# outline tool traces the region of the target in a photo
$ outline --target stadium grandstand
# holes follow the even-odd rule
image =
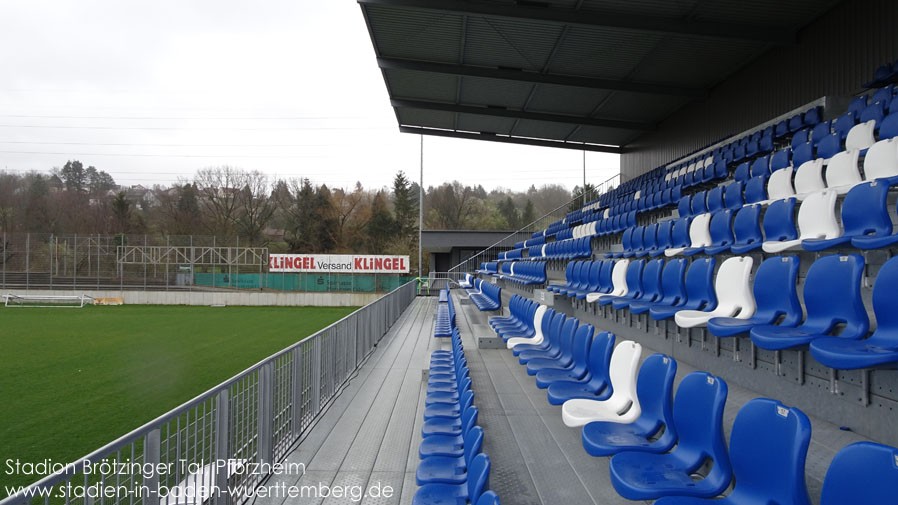
[[[621,154],[621,178],[569,211],[548,215],[476,253],[431,237],[457,265],[430,274],[428,291],[406,284],[308,340],[298,343],[83,459],[88,462],[137,455],[142,462],[226,460],[186,475],[146,475],[143,481],[194,492],[196,498],[161,502],[230,504],[361,503],[510,505],[615,504],[837,505],[898,503],[898,189],[898,4],[889,0],[700,1],[611,0],[358,0],[400,130],[408,133]],[[324,482],[333,490],[363,488],[364,494],[297,497],[214,494],[203,491],[209,484],[277,487]],[[28,489],[44,489],[101,478],[76,473],[48,476]],[[252,463],[304,464],[301,476],[277,471],[245,472]],[[21,493],[0,501],[0,505],[57,504]]]

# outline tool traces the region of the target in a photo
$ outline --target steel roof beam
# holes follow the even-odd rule
[[[584,151],[621,154],[625,150],[620,147],[547,140],[524,137],[515,137],[484,133],[469,132],[435,129],[405,125],[400,125],[400,132],[453,138],[470,139],[524,145],[569,149]]]
[[[468,0],[356,0],[363,5],[374,5],[423,9],[450,13],[474,15],[499,18],[520,19],[560,24],[593,27],[602,27],[668,34],[754,41],[779,45],[790,45],[798,41],[795,31],[774,27],[700,21],[690,21],[647,15],[606,14],[585,12],[576,10],[551,7],[477,2]]]
[[[446,103],[419,100],[391,99],[391,105],[395,108],[407,108],[480,115],[539,121],[630,130],[647,131],[653,130],[657,127],[653,123],[638,122],[623,120],[596,118],[525,111],[495,107],[461,105]]]

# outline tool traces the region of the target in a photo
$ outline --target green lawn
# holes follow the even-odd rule
[[[24,485],[35,479],[6,475],[4,463],[9,458],[37,462],[49,457],[58,462],[76,459],[199,394],[262,359],[352,312],[356,308],[340,307],[241,307],[125,306],[76,309],[0,308],[0,485]]]

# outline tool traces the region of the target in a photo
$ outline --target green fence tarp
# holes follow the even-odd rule
[[[285,291],[318,292],[389,292],[415,278],[408,276],[382,275],[364,275],[336,274],[326,275],[299,273],[283,274],[258,274],[194,273],[194,286],[227,287],[241,289],[258,289],[262,288]]]

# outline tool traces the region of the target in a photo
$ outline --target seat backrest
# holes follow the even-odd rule
[[[632,242],[632,237],[634,232],[634,228],[628,228],[623,231],[621,239],[623,251],[628,252],[633,250]]]
[[[615,266],[615,261],[607,260],[602,263],[599,280],[599,291],[607,292],[614,288],[613,287],[612,273]]]
[[[795,186],[795,192],[800,194],[823,190],[826,187],[823,178],[823,159],[815,159],[804,163],[799,167],[796,173],[794,182]]]
[[[800,239],[831,239],[841,236],[841,229],[836,218],[835,209],[838,193],[834,190],[828,189],[811,194],[803,201],[798,214],[798,226],[800,234]]]
[[[898,347],[898,297],[894,296],[896,286],[898,286],[898,257],[892,257],[879,270],[873,292],[872,306],[877,324],[877,328],[868,341],[872,345],[894,348]]]
[[[723,187],[719,186],[708,191],[707,196],[707,206],[709,211],[713,212],[722,209],[724,206],[723,191]]]
[[[797,505],[811,505],[805,482],[805,464],[811,436],[811,423],[805,414],[793,407],[787,407],[777,401],[764,398],[756,398],[748,402],[739,410],[732,427],[729,451],[736,486],[727,499],[733,503],[771,503]]]
[[[613,288],[612,292],[621,295],[626,294],[628,290],[627,281],[627,277],[628,267],[631,261],[627,259],[621,259],[616,262],[612,271],[612,280]]]
[[[729,312],[732,317],[746,318],[752,316],[755,310],[755,300],[751,288],[750,276],[753,263],[752,257],[748,256],[741,257],[737,256],[726,259],[721,265],[716,277],[715,290],[718,301],[718,308]]]
[[[692,215],[691,206],[691,195],[686,195],[679,200],[678,205],[678,212],[680,217],[690,216]]]
[[[600,287],[600,278],[601,270],[604,265],[604,261],[589,261],[589,268],[587,281],[587,285],[583,288],[587,293],[599,291]]]
[[[550,309],[545,305],[540,304],[534,313],[533,320],[533,326],[535,331],[531,343],[538,344],[542,342],[545,337],[545,332],[547,331],[551,318],[554,314],[554,309]]]
[[[809,141],[810,129],[804,128],[794,133],[792,137],[790,142],[790,146],[793,150],[800,145],[805,143]]]
[[[759,175],[761,176],[753,177],[746,182],[744,194],[745,204],[753,204],[767,199],[766,189],[767,179],[767,175]]]
[[[769,321],[787,327],[791,327],[800,323],[803,317],[802,308],[798,297],[797,284],[800,261],[798,256],[777,256],[769,258],[761,263],[755,275],[753,291],[757,305],[756,316],[760,320]]]
[[[704,372],[692,372],[682,379],[677,390],[673,407],[673,418],[678,437],[678,442],[672,453],[680,461],[697,465],[709,458],[714,459],[714,466],[706,479],[716,479],[711,487],[725,486],[731,479],[732,472],[723,434],[723,414],[727,396],[727,385],[723,380]]]
[[[738,165],[734,173],[734,179],[737,181],[743,181],[747,180],[750,176],[750,162],[743,162]]]
[[[886,206],[888,196],[889,186],[879,181],[874,181],[854,186],[847,194],[842,205],[842,221],[845,236],[886,236],[892,233],[892,223]]]
[[[673,387],[678,363],[672,358],[663,354],[653,354],[645,359],[640,368],[636,388],[642,414],[633,424],[638,432],[655,434],[663,425],[664,431],[654,443],[660,446],[669,447],[675,443],[677,437],[673,419],[673,403],[672,399]]]
[[[882,140],[891,139],[898,136],[898,111],[893,105],[891,114],[885,117],[880,125],[879,134],[879,139]]]
[[[828,187],[851,186],[858,184],[862,181],[858,167],[859,151],[855,149],[840,152],[832,157],[826,171],[826,182]]]
[[[686,259],[682,258],[678,258],[669,260],[662,271],[661,284],[662,296],[658,303],[668,305],[680,304],[685,297],[685,283]]]
[[[587,370],[587,365],[589,349],[593,339],[594,331],[594,327],[589,324],[581,324],[577,329],[573,339],[572,350],[572,355],[574,359],[574,365],[570,373],[575,376],[581,376],[585,374]]]
[[[590,347],[588,361],[588,367],[590,374],[590,383],[597,384],[608,384],[610,363],[614,347],[616,336],[612,333],[603,331],[596,334],[591,342]]]
[[[767,197],[772,200],[786,198],[795,194],[792,183],[793,167],[789,166],[773,172],[767,182]]]
[[[572,358],[574,336],[579,324],[579,319],[572,317],[567,319],[566,319],[560,330],[559,339],[559,345],[562,357],[567,358]]]
[[[820,505],[869,504],[883,504],[893,502],[898,494],[898,449],[870,442],[858,442],[845,447],[836,454],[830,465],[823,482]]]
[[[804,163],[814,158],[814,145],[810,141],[793,146],[793,166],[800,167]]]
[[[640,344],[630,340],[626,340],[619,343],[615,348],[612,355],[609,368],[609,375],[612,388],[612,395],[604,402],[611,412],[623,412],[630,408],[639,408],[637,393],[637,376],[642,349]]]
[[[640,251],[644,250],[644,226],[637,226],[633,231],[631,242],[633,251]]]
[[[672,229],[674,221],[671,220],[658,223],[656,233],[656,245],[657,249],[665,249],[672,246]]]
[[[763,238],[761,232],[759,219],[761,206],[757,204],[746,206],[736,212],[735,217],[733,222],[734,244],[743,245],[753,244],[762,242]]]
[[[751,178],[757,177],[761,175],[768,175],[770,170],[769,171],[770,159],[770,155],[766,155],[758,158],[753,161],[751,165],[750,174],[749,174]]]
[[[853,112],[855,111],[848,111],[837,118],[833,124],[833,132],[839,136],[840,140],[844,140],[852,127],[857,124],[857,119],[859,116],[861,111]]]
[[[675,221],[672,227],[672,247],[688,247],[690,244],[689,231],[692,220],[690,217],[683,217]]]
[[[711,244],[711,240],[709,228],[711,215],[710,213],[704,213],[699,215],[695,216],[690,227],[690,241],[691,247],[706,247]]]
[[[743,197],[743,183],[739,181],[728,184],[725,188],[724,197],[725,207],[731,209],[737,209],[743,206],[744,202]]]
[[[658,299],[661,295],[661,279],[664,263],[664,259],[656,259],[647,262],[642,275],[642,300],[651,301]]]
[[[868,180],[873,180],[884,177],[892,177],[898,175],[898,139],[892,138],[879,141],[869,148],[864,159],[864,166],[865,178]],[[894,115],[898,118],[898,112]]]
[[[486,454],[480,453],[474,457],[467,469],[467,480],[468,496],[471,503],[476,503],[480,499],[481,495],[488,487],[488,480],[490,469],[490,459]]]
[[[729,209],[725,209],[713,213],[709,225],[709,232],[712,246],[722,246],[731,245],[734,240],[732,225],[732,221],[733,211]]]
[[[779,170],[790,166],[791,164],[790,160],[791,152],[791,148],[787,148],[777,151],[772,155],[770,165],[770,172],[774,173]]]
[[[652,224],[648,225],[644,228],[643,237],[643,250],[654,250],[657,246],[657,232],[658,226],[657,222]]]
[[[701,310],[706,306],[712,306],[716,305],[716,298],[712,282],[713,282],[714,269],[716,265],[716,259],[712,257],[707,257],[698,259],[692,262],[686,272],[685,279],[686,301],[697,310]]]
[[[702,191],[695,194],[692,197],[691,203],[692,215],[698,215],[707,212],[706,192]]]
[[[821,158],[827,160],[831,158],[836,154],[841,151],[841,139],[838,133],[834,133],[824,137],[817,146],[817,158]]]
[[[810,332],[824,334],[830,332],[836,324],[844,323],[845,327],[838,336],[856,339],[866,335],[870,323],[860,292],[864,268],[864,257],[856,255],[830,255],[819,259],[812,264],[807,273],[804,288],[804,298],[807,315],[802,328]]]
[[[796,203],[796,198],[789,198],[782,200],[778,200],[774,202],[768,207],[764,216],[763,224],[765,241],[783,241],[796,239],[798,235],[795,223],[794,211]]]
[[[867,103],[868,98],[866,94],[853,98],[846,111],[850,113],[855,113],[859,114],[863,109],[867,107]]]
[[[627,290],[625,294],[630,297],[641,296],[643,291],[642,278],[643,270],[645,266],[645,260],[637,260],[631,261],[627,268],[626,279]]]
[[[832,121],[823,121],[814,126],[811,132],[810,138],[804,141],[810,140],[814,146],[818,145],[821,140],[832,133],[831,128]]]
[[[483,429],[479,426],[473,426],[467,433],[464,438],[464,449],[465,461],[467,465],[470,465],[474,457],[481,452],[483,437]],[[462,423],[464,424],[466,419],[463,416],[472,410],[470,408],[463,413]]]

